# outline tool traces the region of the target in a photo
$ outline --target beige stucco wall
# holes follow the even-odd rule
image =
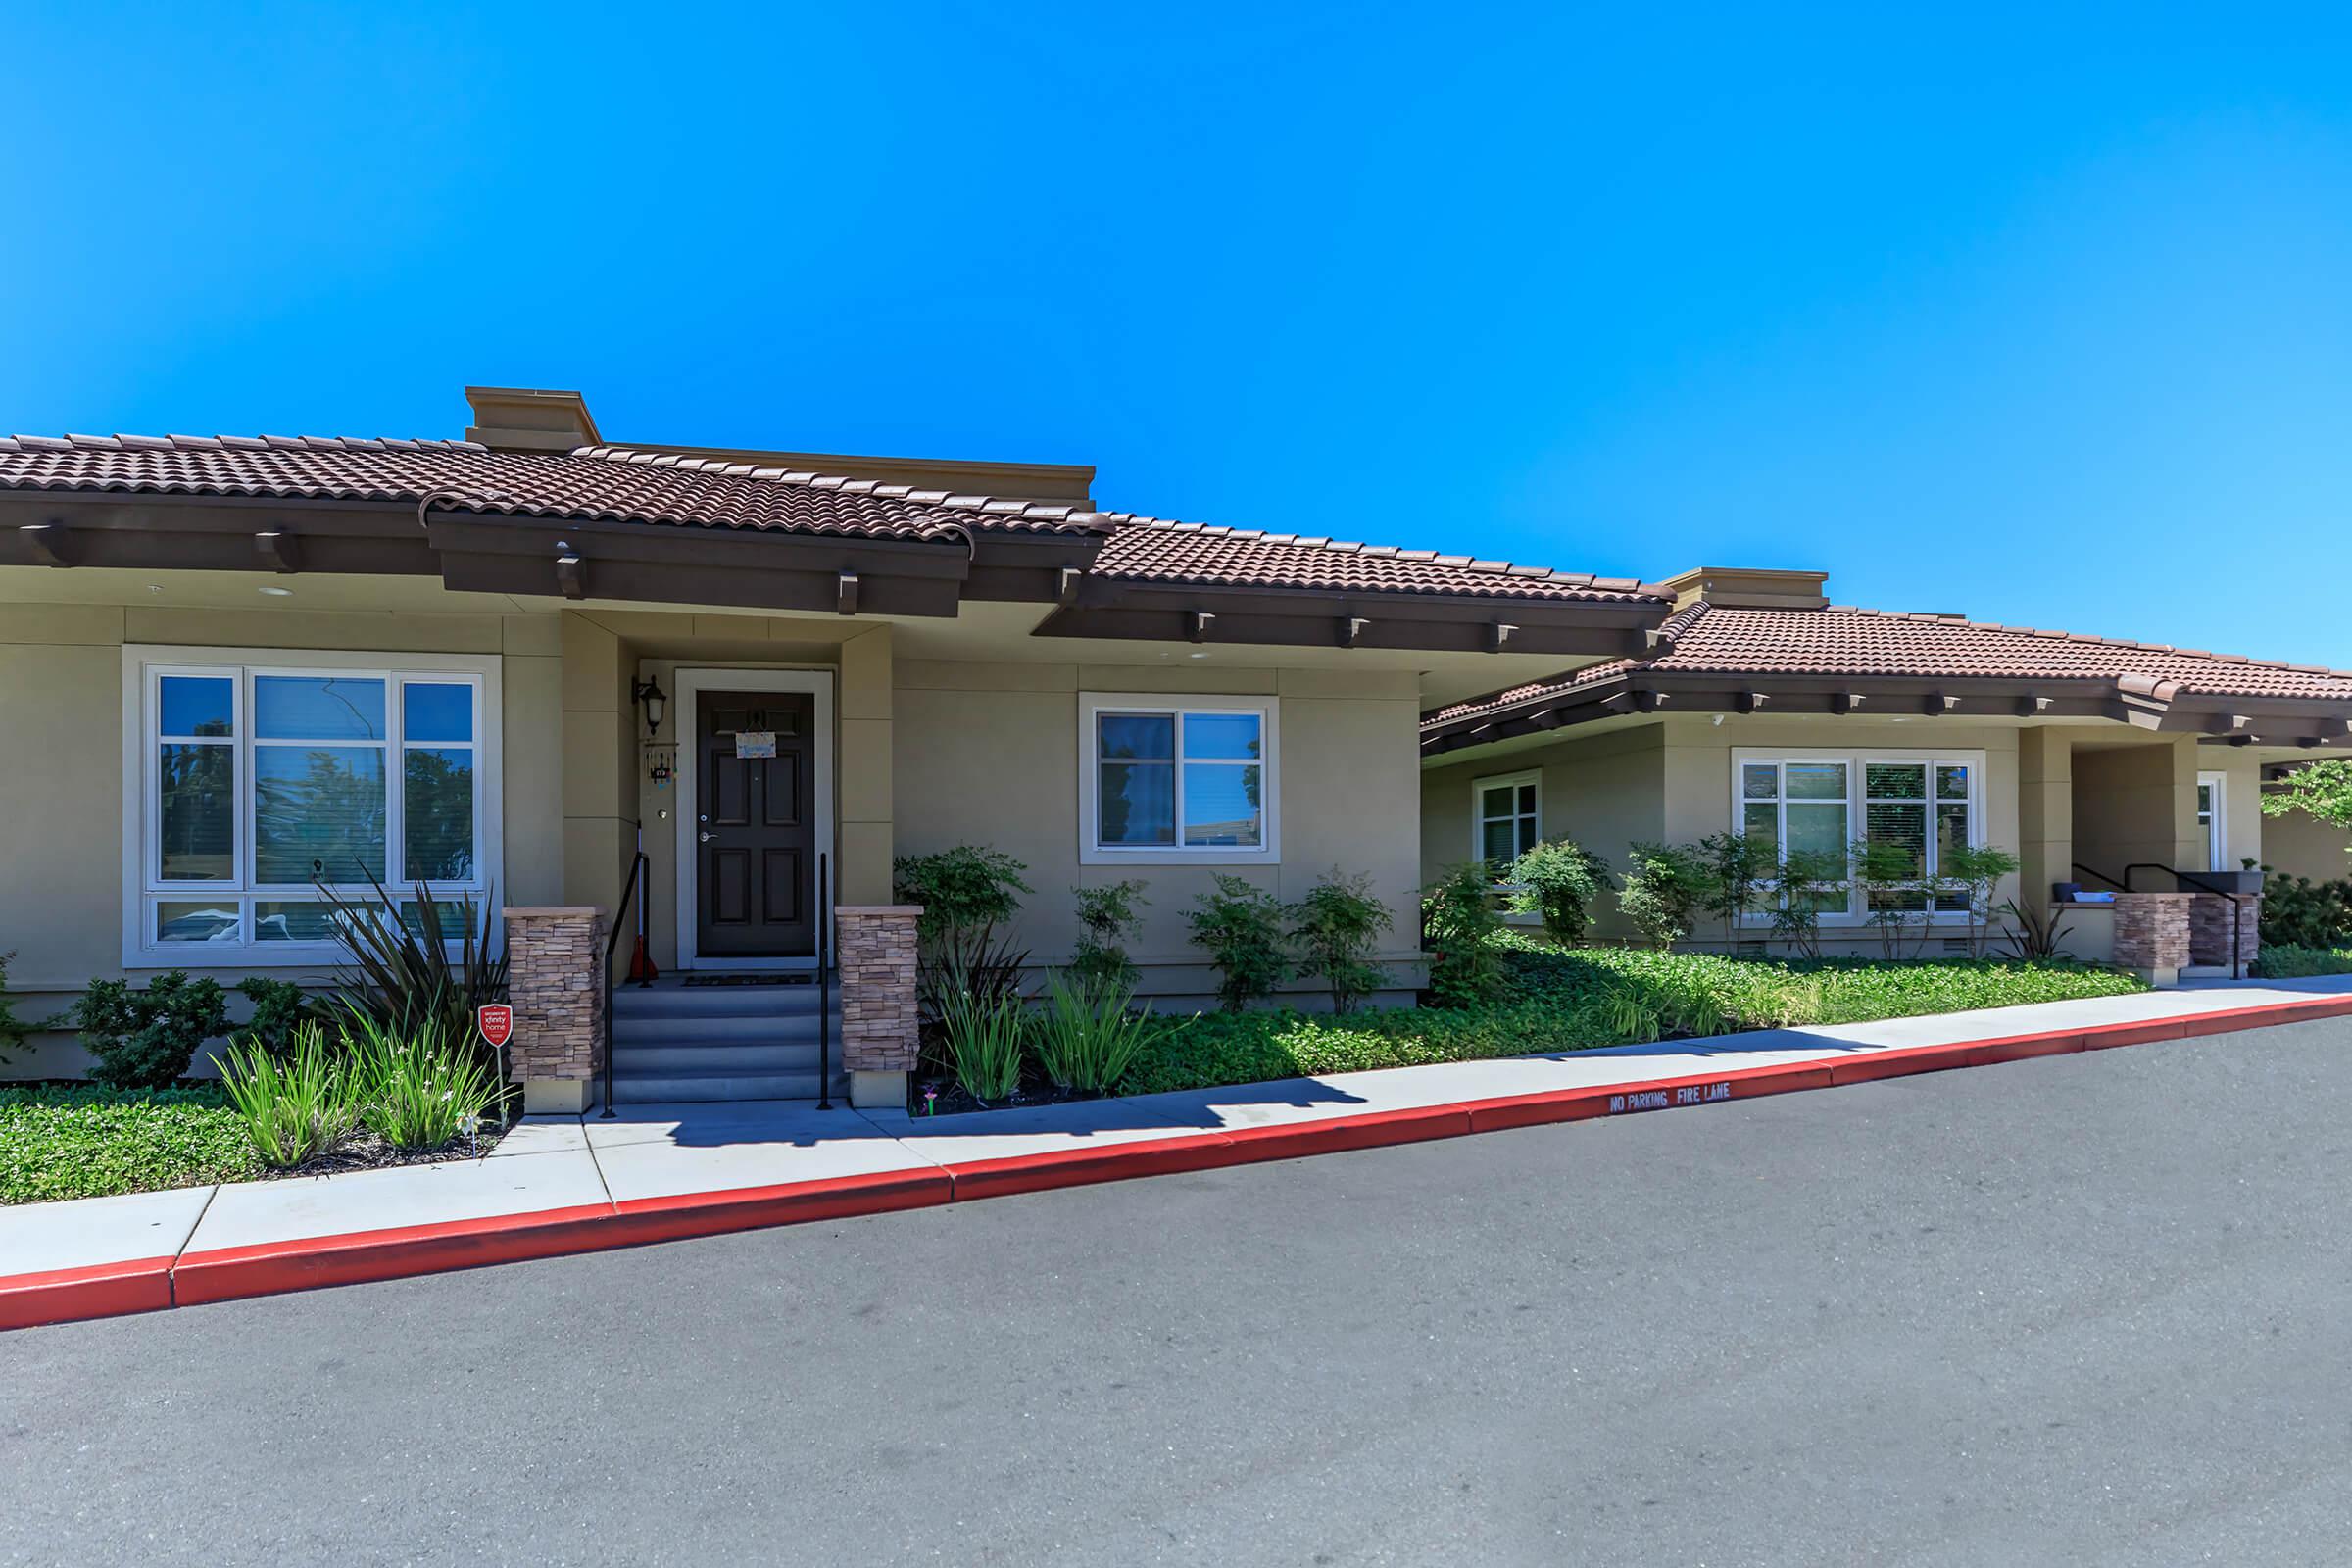
[[[2204,868],[2206,847],[2195,821],[2195,790],[2200,752],[2192,735],[2113,747],[2077,746],[2073,759],[2074,859],[2110,876],[2132,880],[2132,885],[2150,891],[2170,891],[2171,881],[2151,872],[2128,873],[2126,867],[2140,862],[2194,869]]]
[[[6,867],[6,899],[0,899],[0,953],[13,953],[7,983],[20,1019],[46,1020],[71,1003],[91,978],[122,976],[123,645],[498,655],[502,692],[503,902],[557,903],[562,889],[561,662],[554,614],[401,613],[0,603],[0,730],[15,747],[0,770],[0,866]],[[0,1079],[78,1074],[87,1058],[70,1034],[37,1034],[0,1069]],[[279,972],[300,980],[325,977],[239,960],[215,968],[193,948],[184,962],[231,985],[249,972]]]
[[[1185,915],[1221,868],[1295,900],[1333,870],[1368,873],[1396,922],[1384,958],[1401,983],[1418,984],[1417,848],[1406,826],[1419,809],[1418,685],[1408,672],[1358,674],[1251,667],[995,663],[899,659],[895,668],[893,740],[896,845],[901,855],[924,854],[967,843],[993,846],[1025,862],[1033,889],[1013,934],[1040,964],[1065,960],[1077,934],[1071,889],[1133,879],[1148,883],[1143,933],[1130,952],[1146,972],[1145,989],[1166,1005],[1203,1004],[1214,980],[1186,939]],[[1079,862],[1079,693],[1086,691],[1271,695],[1279,698],[1277,756],[1281,862],[1278,866],[1082,866]]]
[[[2281,815],[2261,818],[2263,862],[2279,873],[2322,881],[2352,877],[2352,836],[2300,810]]]

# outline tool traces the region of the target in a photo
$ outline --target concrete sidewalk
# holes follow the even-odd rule
[[[156,1308],[283,1290],[1065,1185],[1733,1098],[2112,1044],[2211,1033],[2352,1010],[2352,976],[2308,981],[2221,983],[2171,991],[1883,1021],[1308,1078],[1015,1110],[924,1118],[793,1102],[624,1106],[617,1116],[529,1118],[477,1160],[9,1207],[0,1211],[0,1327]]]

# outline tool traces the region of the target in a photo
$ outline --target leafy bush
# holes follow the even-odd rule
[[[1132,1009],[1132,994],[1125,988],[1052,974],[1048,977],[1045,1006],[1033,1022],[1037,1062],[1049,1081],[1065,1090],[1107,1093],[1116,1088],[1154,1030],[1149,1016]]]
[[[1482,862],[1467,862],[1425,890],[1423,905],[1424,943],[1430,952],[1429,970],[1431,999],[1440,1006],[1473,1006],[1492,999],[1504,983],[1503,967],[1494,943],[1502,929],[1494,909],[1490,867]]]
[[[2342,759],[2324,759],[2296,765],[2282,780],[2266,787],[2259,803],[2265,815],[2283,815],[2299,809],[2340,829],[2352,830],[2352,762]]]
[[[1925,868],[1918,849],[1895,841],[1860,839],[1849,845],[1852,885],[1862,893],[1869,925],[1879,934],[1882,956],[1891,959],[1912,956],[1925,943],[1930,923],[1928,901],[1934,891],[1921,888]]]
[[[157,1091],[119,1091],[91,1083],[67,1087],[0,1088],[0,1204],[90,1198],[253,1178],[262,1169],[240,1121],[218,1086]]]
[[[321,1027],[315,1020],[297,1027],[292,1045],[280,1058],[248,1040],[232,1045],[221,1063],[221,1085],[256,1152],[266,1165],[281,1168],[297,1165],[348,1137],[359,1121],[361,1089],[347,1063],[328,1052]]]
[[[30,1031],[29,1026],[16,1018],[6,983],[7,965],[14,959],[14,953],[0,954],[0,1065],[9,1061],[8,1050],[18,1045]]]
[[[1203,949],[1219,974],[1218,994],[1225,1010],[1238,1011],[1270,995],[1290,976],[1292,967],[1284,944],[1284,906],[1272,894],[1238,876],[1220,873],[1215,878],[1215,892],[1199,896],[1188,918],[1194,944]]]
[[[2293,947],[2320,949],[2352,947],[2352,880],[2337,879],[2323,881],[2275,873],[2265,879],[2259,937],[2263,948]]]
[[[218,982],[208,977],[193,980],[183,971],[173,970],[155,977],[144,990],[135,990],[125,980],[95,980],[68,1014],[80,1030],[82,1042],[97,1059],[89,1077],[114,1089],[164,1089],[185,1076],[198,1049],[227,1030],[225,997]]]
[[[2261,949],[2251,970],[2261,978],[2280,979],[2352,974],[2352,949],[2338,948],[2332,949],[2286,945],[2273,947],[2266,944]]]
[[[1670,948],[1688,935],[1694,912],[1704,895],[1707,870],[1696,852],[1690,848],[1639,841],[1631,846],[1628,868],[1622,875],[1618,898],[1620,910],[1642,936],[1659,948]]]
[[[1366,1069],[1594,1048],[1688,1034],[1836,1023],[2135,992],[2146,987],[2121,972],[2067,962],[2040,964],[1996,960],[1951,960],[1893,964],[1874,959],[1776,960],[1615,948],[1567,950],[1505,931],[1492,943],[1497,964],[1508,970],[1507,996],[1487,1005],[1369,1012],[1343,1019],[1279,1012],[1210,1015],[1158,1029],[1121,1087],[1126,1093],[1148,1093]]]
[[[1970,956],[1984,958],[1991,931],[1992,895],[2001,880],[2017,872],[2023,863],[2018,856],[1995,845],[1963,845],[1947,848],[1940,856],[1938,870],[1942,881],[1965,897],[1968,920],[1967,935]]]
[[[1763,901],[1771,912],[1772,931],[1789,943],[1799,956],[1813,958],[1821,957],[1819,917],[1824,907],[1841,907],[1848,896],[1846,856],[1839,852],[1793,849],[1775,864],[1768,875]]]
[[[293,1046],[296,1027],[315,1010],[302,987],[293,982],[256,976],[244,979],[235,989],[252,1004],[252,1015],[237,1033],[273,1054],[281,1054]]]
[[[1515,886],[1510,901],[1515,911],[1539,913],[1548,934],[1563,944],[1580,943],[1591,920],[1591,907],[1605,887],[1609,869],[1605,859],[1568,839],[1539,843],[1516,858],[1505,875]]]
[[[1370,960],[1380,938],[1394,926],[1388,906],[1371,893],[1369,874],[1346,876],[1335,867],[1328,879],[1313,888],[1290,908],[1291,938],[1298,946],[1301,977],[1322,977],[1330,989],[1334,1013],[1347,1013],[1365,995],[1389,983],[1388,971]]]
[[[1733,831],[1704,836],[1696,846],[1703,876],[1699,906],[1723,922],[1726,943],[1738,943],[1740,921],[1757,907],[1760,896],[1759,884],[1772,875],[1778,860],[1773,844]]]
[[[983,1104],[1010,1096],[1019,1086],[1029,1026],[1027,1007],[1017,995],[978,996],[959,990],[944,997],[941,1034],[949,1069],[966,1093]]]
[[[928,855],[897,858],[894,863],[894,895],[902,904],[922,906],[917,938],[928,945],[943,942],[956,932],[986,930],[1010,919],[1020,908],[1020,897],[1034,891],[1021,877],[1027,866],[1008,855],[986,847],[964,845]]]
[[[1141,922],[1136,906],[1150,902],[1143,897],[1149,884],[1140,880],[1129,880],[1102,886],[1074,888],[1077,918],[1082,931],[1068,967],[1081,982],[1133,991],[1140,977],[1125,946],[1134,939]]]
[[[358,1119],[385,1142],[404,1152],[427,1152],[442,1148],[463,1134],[470,1138],[503,1096],[498,1082],[478,1054],[450,1046],[438,1023],[428,1023],[412,1035],[397,1035],[368,1018],[355,1018],[355,1033],[345,1036],[350,1086],[359,1102]]]
[[[437,1023],[446,1038],[489,1054],[474,1030],[479,1006],[506,999],[509,961],[502,948],[493,959],[496,898],[487,896],[478,909],[470,893],[458,897],[462,928],[453,932],[443,923],[442,906],[420,882],[414,887],[415,926],[388,913],[391,900],[373,880],[374,906],[351,903],[321,884],[319,891],[332,909],[330,925],[353,963],[339,978],[339,1004],[346,1010],[368,1017],[390,1032],[406,1035]],[[458,942],[460,954],[453,962],[447,947]]]

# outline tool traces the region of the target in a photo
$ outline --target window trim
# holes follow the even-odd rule
[[[1539,767],[1473,779],[1471,783],[1470,858],[1475,862],[1485,862],[1485,829],[1490,822],[1506,819],[1486,816],[1482,800],[1487,790],[1505,787],[1515,789],[1532,784],[1536,790],[1533,844],[1544,843],[1544,808],[1543,769]],[[1514,809],[1507,818],[1515,823],[1526,814]]]
[[[2199,787],[2210,787],[2212,791],[2212,807],[2209,821],[2204,824],[2209,873],[2228,869],[2227,773],[2219,770],[2205,770],[2198,773],[2196,782]]]
[[[1965,765],[1971,769],[1968,803],[1969,844],[1980,848],[1987,841],[1986,752],[1978,748],[1876,748],[1872,749],[1738,747],[1731,749],[1729,772],[1731,831],[1744,832],[1744,767],[1749,764],[1785,764],[1790,762],[1843,762],[1847,768],[1848,877],[1847,904],[1844,912],[1823,912],[1818,918],[1823,928],[1867,928],[1870,918],[1857,889],[1850,885],[1852,829],[1867,822],[1867,768],[1874,763],[1924,764],[1929,768],[1928,832],[1934,843],[1934,767],[1938,764]],[[1926,911],[1923,918],[1930,926],[1963,926],[1970,917],[1963,911]],[[1742,917],[1742,928],[1770,926],[1771,912],[1759,910]],[[1783,792],[1775,802],[1786,810],[1785,775]]]
[[[1222,694],[1084,692],[1078,693],[1078,861],[1084,865],[1149,865],[1155,864],[1268,865],[1280,863],[1280,779],[1279,698]],[[1100,714],[1107,713],[1250,715],[1259,718],[1261,728],[1260,793],[1263,826],[1258,846],[1107,846],[1099,842]],[[1184,760],[1181,755],[1172,760],[1180,780]],[[1179,807],[1178,835],[1183,831]]]
[[[253,684],[257,676],[382,679],[386,684],[386,736],[379,742],[353,743],[379,748],[385,759],[385,890],[397,906],[414,887],[395,852],[404,854],[405,777],[405,684],[466,683],[473,695],[474,813],[475,875],[469,880],[428,880],[428,895],[487,894],[503,882],[503,661],[495,655],[145,645],[122,647],[122,803],[121,877],[122,958],[125,969],[317,969],[343,964],[346,953],[337,942],[258,942],[250,928],[256,903],[301,901],[310,885],[258,881]],[[230,878],[205,881],[165,881],[160,874],[160,810],[155,808],[160,766],[161,681],[170,675],[232,679],[235,858]],[[240,942],[159,943],[149,923],[154,907],[164,902],[201,902],[210,897],[236,904],[245,926]],[[437,749],[462,743],[417,741],[416,748]]]

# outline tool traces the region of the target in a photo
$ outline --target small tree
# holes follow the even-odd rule
[[[1219,972],[1218,996],[1226,1011],[1244,1011],[1250,1003],[1269,997],[1293,971],[1284,945],[1284,906],[1271,893],[1240,877],[1222,873],[1215,876],[1215,892],[1199,896],[1188,918],[1194,944],[1205,950]]]
[[[1026,865],[1008,855],[983,846],[964,845],[927,855],[897,858],[894,862],[894,895],[902,903],[923,906],[917,925],[918,940],[932,946],[964,931],[991,932],[996,925],[1009,920],[1020,908],[1020,896],[1034,892],[1022,878]]]
[[[1331,991],[1334,1013],[1348,1013],[1364,995],[1388,983],[1388,972],[1370,959],[1380,938],[1393,927],[1393,916],[1385,904],[1371,893],[1369,874],[1344,875],[1335,867],[1328,878],[1290,907],[1290,937],[1298,947],[1301,976],[1322,976]]]
[[[1694,912],[1704,893],[1708,871],[1689,848],[1638,841],[1631,846],[1628,868],[1622,876],[1618,899],[1620,911],[1646,938],[1660,949],[1670,949],[1688,934]]]
[[[1949,889],[1966,900],[1967,935],[1970,957],[1983,958],[1989,942],[1993,909],[1992,898],[2000,880],[2017,872],[2022,863],[2018,856],[1995,846],[1958,845],[1942,851],[1938,874]]]
[[[1863,893],[1869,923],[1879,934],[1884,957],[1904,958],[1907,946],[1925,943],[1929,916],[1930,893],[1923,888],[1923,865],[1917,849],[1889,840],[1859,839],[1850,846],[1853,884]]]
[[[1132,993],[1138,981],[1138,972],[1126,949],[1142,921],[1136,906],[1150,903],[1143,896],[1149,884],[1136,879],[1106,885],[1073,888],[1081,934],[1073,950],[1069,969],[1080,985]]]
[[[122,980],[95,980],[68,1014],[80,1029],[82,1042],[97,1059],[89,1076],[115,1089],[162,1089],[185,1076],[198,1048],[227,1031],[225,996],[218,982],[208,977],[193,980],[183,971],[173,970],[156,977],[142,992]]]
[[[2335,827],[2352,833],[2352,760],[2325,759],[2300,765],[2261,796],[2260,806],[2264,815],[2283,815],[2298,809]]]
[[[1841,852],[1794,849],[1777,862],[1766,893],[1772,912],[1772,927],[1801,957],[1820,957],[1819,916],[1823,907],[1843,902],[1847,893],[1847,862]]]
[[[1430,951],[1430,991],[1436,1004],[1446,1006],[1470,1006],[1489,1001],[1502,986],[1503,964],[1493,944],[1500,929],[1492,899],[1492,867],[1484,861],[1466,862],[1425,890],[1423,906],[1424,942]]]
[[[1772,843],[1735,831],[1704,836],[1698,843],[1698,854],[1705,872],[1700,906],[1724,922],[1727,944],[1737,946],[1740,920],[1759,906],[1762,883],[1772,876],[1777,862]]]
[[[1515,911],[1540,913],[1547,934],[1565,946],[1580,943],[1591,920],[1590,908],[1605,886],[1609,868],[1605,860],[1569,839],[1541,843],[1520,854],[1504,875],[1514,885],[1510,905]]]

